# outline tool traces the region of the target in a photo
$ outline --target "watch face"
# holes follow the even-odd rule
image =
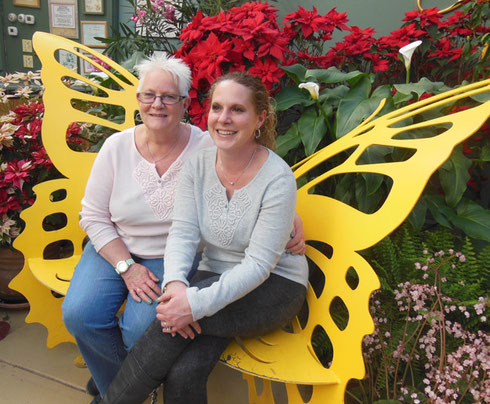
[[[126,261],[121,261],[117,263],[116,268],[117,272],[121,274],[122,273],[126,272],[128,270],[129,266]]]

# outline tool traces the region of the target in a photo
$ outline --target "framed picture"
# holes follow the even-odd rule
[[[52,3],[50,5],[50,9],[51,23],[52,27],[56,28],[75,29],[76,27],[76,10],[74,4]]]
[[[41,8],[41,0],[14,0],[13,2],[14,6],[19,6],[33,8]]]
[[[93,72],[93,65],[89,62],[83,59],[80,59],[81,65],[81,71],[82,75],[86,76]],[[84,55],[90,58],[91,56],[90,54],[86,53]]]
[[[105,13],[104,8],[104,0],[83,0],[83,10],[84,14],[87,14],[102,15]]]
[[[60,49],[59,52],[59,63],[62,65],[75,72],[78,72],[78,58],[75,54],[62,49]]]
[[[105,43],[101,42],[95,38],[99,37],[103,38],[107,38],[107,21],[80,21],[81,27],[81,39],[82,44],[95,48],[103,48],[107,46]]]
[[[51,33],[69,38],[79,38],[78,29],[78,9],[77,0],[48,0],[49,18],[49,25]]]

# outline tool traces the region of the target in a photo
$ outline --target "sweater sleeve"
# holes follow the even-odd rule
[[[192,311],[195,320],[212,315],[226,306],[244,296],[256,288],[267,279],[285,251],[285,247],[292,229],[296,203],[296,185],[292,172],[277,178],[268,185],[263,197],[255,226],[241,262],[222,274],[219,280],[208,287],[201,289],[194,287],[187,289],[187,295]]]
[[[181,281],[188,286],[187,276],[191,269],[192,265],[200,240],[200,233],[198,215],[195,194],[193,167],[193,160],[186,163],[180,172],[176,192],[172,217],[172,224],[169,231],[165,256],[165,267],[162,288],[168,283],[172,281]]]
[[[98,154],[94,162],[86,187],[84,196],[82,200],[82,209],[80,215],[80,226],[88,235],[97,252],[105,245],[111,241],[119,237],[111,218],[109,207],[114,178],[114,167],[111,161],[112,157],[111,149],[113,145],[108,139]]]

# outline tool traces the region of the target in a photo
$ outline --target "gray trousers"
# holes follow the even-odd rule
[[[144,401],[152,390],[164,382],[164,404],[207,404],[206,384],[209,375],[232,338],[236,336],[247,337],[260,336],[286,325],[300,310],[305,300],[306,288],[302,285],[272,273],[265,282],[244,297],[230,304],[212,316],[198,320],[203,332],[192,340],[183,338],[179,334],[172,338],[171,334],[163,333],[160,321],[155,319],[131,351],[121,369],[104,396],[101,403],[114,404],[133,404]],[[208,272],[198,271],[191,281],[191,285],[203,288],[208,286],[219,279],[219,275]]]

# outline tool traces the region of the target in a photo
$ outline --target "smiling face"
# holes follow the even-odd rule
[[[208,129],[215,143],[219,149],[240,152],[256,144],[254,134],[256,130],[264,123],[266,111],[258,114],[252,101],[251,90],[245,86],[238,83],[232,80],[226,80],[219,83],[215,88],[212,94],[208,119]]]
[[[156,98],[152,104],[145,104],[139,101],[138,102],[142,120],[147,129],[158,132],[170,132],[177,130],[178,126],[182,119],[189,102],[188,98],[173,105],[166,105],[162,103],[160,98]],[[156,69],[147,73],[144,79],[143,85],[141,86],[140,93],[151,93],[157,95],[171,94],[180,95],[179,89],[171,74],[160,69]]]

